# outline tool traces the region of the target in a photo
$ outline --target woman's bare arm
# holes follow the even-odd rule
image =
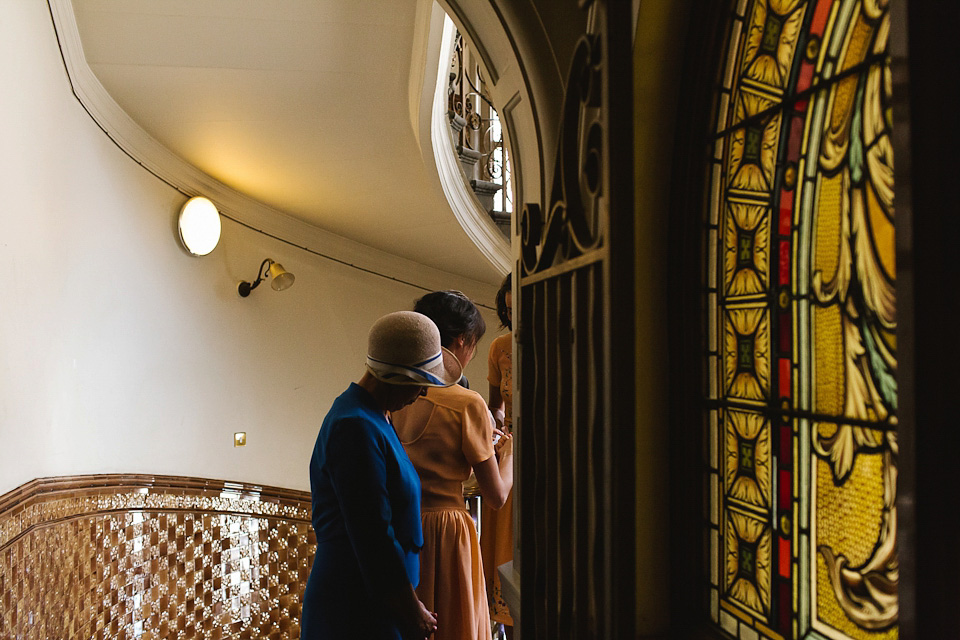
[[[499,430],[503,430],[505,415],[505,405],[499,385],[489,384],[488,406],[495,420],[495,427]]]
[[[508,434],[503,437],[504,443],[498,454],[474,465],[473,467],[483,501],[494,509],[500,509],[505,503],[513,486],[513,444],[512,437]]]

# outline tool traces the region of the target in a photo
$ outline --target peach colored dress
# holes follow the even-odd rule
[[[438,628],[433,640],[490,640],[491,628],[477,532],[462,495],[462,483],[468,478],[473,466],[493,456],[493,426],[486,403],[476,392],[455,385],[448,388],[431,388],[412,405],[392,414],[393,422],[401,442],[420,477],[422,490],[421,511],[424,545],[420,553],[420,583],[415,592],[428,609],[437,613]]]
[[[513,514],[512,490],[501,510],[496,510],[484,505],[481,512],[481,537],[480,541],[486,585],[490,601],[490,612],[492,620],[512,626],[513,622],[507,605],[503,599],[499,575],[497,571],[498,566],[512,560],[513,554]],[[488,361],[488,382],[493,386],[499,387],[504,403],[504,426],[506,431],[512,432],[512,334],[508,333],[495,339],[491,346]]]

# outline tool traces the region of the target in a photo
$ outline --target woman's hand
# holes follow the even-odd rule
[[[503,458],[504,456],[512,454],[513,447],[512,434],[508,433],[500,432],[501,436],[494,446],[495,453],[498,460]]]
[[[427,638],[433,634],[438,628],[436,613],[428,611],[421,601],[418,600],[419,610],[419,619],[417,623],[418,633],[418,638]]]
[[[412,619],[406,621],[405,628],[401,630],[404,640],[424,640],[432,635],[437,630],[437,621],[436,614],[427,610],[423,603],[417,599],[417,610]]]
[[[408,584],[388,598],[387,604],[398,616],[404,640],[423,640],[433,634],[437,628],[437,621],[436,614],[428,611],[416,595],[412,586]]]

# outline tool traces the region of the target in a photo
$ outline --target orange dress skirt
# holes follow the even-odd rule
[[[491,640],[491,626],[477,530],[463,499],[463,482],[468,479],[472,466],[493,457],[493,425],[485,401],[478,393],[456,386],[448,388],[432,388],[411,405],[392,414],[394,424],[401,441],[421,480],[421,518],[424,540],[420,555],[420,583],[416,590],[418,597],[430,611],[436,612],[438,628],[432,640]]]
[[[424,548],[431,552],[421,554],[420,584],[416,590],[419,598],[429,610],[438,613],[438,627],[434,640],[490,639],[491,627],[478,540],[474,523],[467,510],[439,508],[422,510],[422,522],[424,537]],[[451,615],[443,615],[448,612],[456,612]]]

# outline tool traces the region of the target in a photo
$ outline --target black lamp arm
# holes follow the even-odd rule
[[[245,281],[241,282],[238,288],[239,293],[241,297],[247,297],[253,289],[257,288],[266,275],[266,268],[267,270],[273,261],[267,257],[262,263],[258,271],[258,275],[256,279],[252,284]]]

